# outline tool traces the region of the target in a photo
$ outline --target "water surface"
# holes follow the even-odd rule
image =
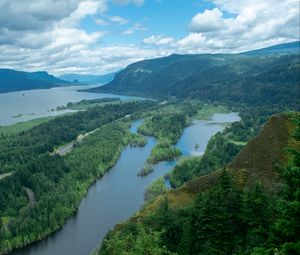
[[[8,125],[29,120],[36,118],[56,115],[70,112],[70,110],[58,111],[51,111],[51,109],[56,109],[57,106],[65,105],[69,102],[77,102],[86,99],[93,99],[109,97],[120,98],[123,100],[133,99],[138,97],[123,96],[110,94],[79,92],[76,90],[88,88],[85,86],[71,86],[69,87],[59,87],[48,89],[41,89],[21,91],[5,93],[0,93],[0,126]],[[94,86],[89,86],[90,88]]]
[[[162,162],[154,166],[154,172],[145,177],[138,177],[137,174],[144,164],[156,142],[155,138],[149,137],[147,145],[141,148],[137,147],[134,148],[129,146],[125,147],[119,159],[114,167],[109,171],[89,189],[87,194],[82,200],[75,216],[71,217],[66,223],[63,228],[44,240],[31,245],[28,247],[14,253],[18,255],[88,255],[96,249],[103,239],[108,231],[118,223],[129,218],[133,214],[140,209],[144,199],[144,191],[147,185],[159,177],[164,175],[174,167],[177,161]],[[225,125],[220,123],[220,121],[228,123],[239,120],[238,114],[233,113],[228,114],[215,114],[211,121],[195,121],[191,126],[186,128],[176,147],[182,150],[185,156],[192,155],[196,153],[200,154],[204,151],[211,136],[224,129]],[[130,130],[135,133],[142,121],[135,121]],[[195,143],[198,143],[199,149],[195,151]]]

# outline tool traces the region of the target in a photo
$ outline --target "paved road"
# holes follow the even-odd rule
[[[89,135],[93,133],[94,133],[101,128],[102,128],[116,121],[119,121],[126,118],[130,118],[131,116],[132,115],[127,115],[125,116],[120,118],[106,124],[105,124],[98,128],[89,132],[84,134],[80,134],[75,141],[73,141],[57,149],[56,153],[60,155],[61,156],[63,156],[70,152],[74,147],[74,143],[76,142],[78,143],[82,142],[83,139]]]
[[[13,174],[14,172],[13,170],[12,172],[1,174],[0,175],[0,180]]]
[[[36,201],[34,192],[29,188],[28,187],[24,187],[25,191],[26,190],[30,205],[33,206],[34,206],[34,205]]]

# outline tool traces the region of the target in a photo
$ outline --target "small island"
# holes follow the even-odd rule
[[[154,171],[153,166],[149,164],[147,164],[144,166],[143,167],[138,173],[137,176],[143,177],[148,175]]]

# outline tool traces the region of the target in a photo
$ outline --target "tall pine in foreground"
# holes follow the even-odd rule
[[[289,148],[289,153],[292,158],[290,162],[283,170],[283,176],[285,184],[282,199],[278,203],[277,209],[279,213],[279,216],[274,225],[273,230],[273,239],[274,243],[278,245],[282,245],[282,251],[286,254],[300,254],[300,151],[293,149]],[[300,118],[294,117],[293,120],[294,123],[297,127],[293,137],[296,141],[300,142]]]

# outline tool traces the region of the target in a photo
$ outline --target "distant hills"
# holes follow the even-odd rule
[[[66,74],[59,76],[60,79],[77,84],[79,83],[82,84],[88,84],[86,85],[93,84],[104,84],[109,82],[113,80],[116,73],[114,72],[115,73],[110,73],[103,75],[90,75],[72,74]]]
[[[245,52],[239,54],[250,55],[256,55],[275,54],[286,54],[299,53],[300,47],[300,41],[298,41],[294,42],[276,45],[269,47],[261,49],[250,51]]]
[[[127,68],[116,74],[114,80],[107,84],[98,88],[89,89],[89,91],[97,92],[126,94],[159,98],[193,98],[204,99],[210,101],[223,101],[250,103],[267,103],[274,104],[299,103],[300,93],[300,77],[299,42],[295,42],[273,46],[268,48],[237,54],[213,54],[179,55],[176,54],[166,57],[142,61],[131,64]]]
[[[0,93],[23,90],[38,89],[42,89],[55,87],[60,86],[65,86],[70,84],[69,82],[59,79],[43,71],[39,72],[28,72],[18,71],[10,69],[0,69]]]

